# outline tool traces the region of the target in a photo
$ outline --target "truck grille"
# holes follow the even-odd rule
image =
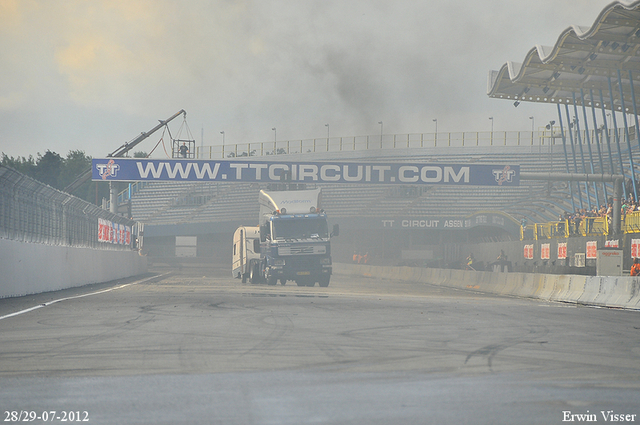
[[[298,246],[278,247],[278,253],[280,256],[293,255],[301,255],[326,254],[326,245],[301,245],[303,246]]]

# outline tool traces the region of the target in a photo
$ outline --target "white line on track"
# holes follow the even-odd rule
[[[32,307],[12,313],[2,316],[0,316],[0,320],[16,316],[30,312],[63,301],[81,298],[89,296],[96,295],[124,288],[133,285],[146,282],[153,279],[165,276],[161,275],[159,276],[153,276],[137,281],[115,287],[80,295],[62,298],[54,300]]]

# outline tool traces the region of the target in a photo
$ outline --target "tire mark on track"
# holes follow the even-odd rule
[[[292,321],[288,316],[282,315],[271,314],[262,317],[260,323],[268,324],[268,319],[273,319],[273,324],[270,333],[258,343],[251,348],[242,353],[239,357],[242,357],[257,352],[261,354],[265,354],[271,351],[280,344],[281,341],[284,336],[293,330],[294,326]]]
[[[504,342],[500,343],[489,344],[468,354],[464,363],[466,366],[470,360],[475,357],[486,357],[488,370],[493,373],[493,361],[496,356],[505,349],[510,348],[523,343],[543,343],[547,341],[534,341],[536,339],[547,335],[549,331],[546,327],[542,326],[529,327],[529,334],[520,337],[510,338],[506,339]]]

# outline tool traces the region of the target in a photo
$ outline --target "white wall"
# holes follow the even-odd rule
[[[135,251],[100,250],[87,248],[79,248],[20,242],[11,240],[0,239],[0,298],[26,295],[63,289],[138,275],[147,272],[147,264],[146,257],[142,257]]]
[[[525,273],[480,272],[463,270],[421,268],[413,267],[393,267],[333,263],[333,274],[374,277],[418,283],[424,283],[491,293],[571,303],[632,309],[636,310],[640,309],[640,277],[618,276],[553,275],[549,274]]]

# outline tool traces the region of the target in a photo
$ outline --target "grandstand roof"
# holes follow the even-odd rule
[[[581,90],[583,91],[586,105],[591,106],[591,89],[593,93],[593,105],[601,107],[600,92],[602,89],[604,108],[622,111],[621,92],[618,82],[620,74],[624,96],[624,104],[626,112],[633,112],[632,96],[635,92],[637,110],[640,110],[640,0],[625,4],[619,1],[615,1],[604,8],[590,28],[575,26],[571,26],[561,33],[554,47],[537,45],[528,52],[523,62],[506,62],[499,71],[489,71],[488,92],[489,97],[514,100],[515,105],[521,101],[563,104],[573,104],[575,94],[575,104],[582,105]],[[613,109],[609,96],[613,95]]]

